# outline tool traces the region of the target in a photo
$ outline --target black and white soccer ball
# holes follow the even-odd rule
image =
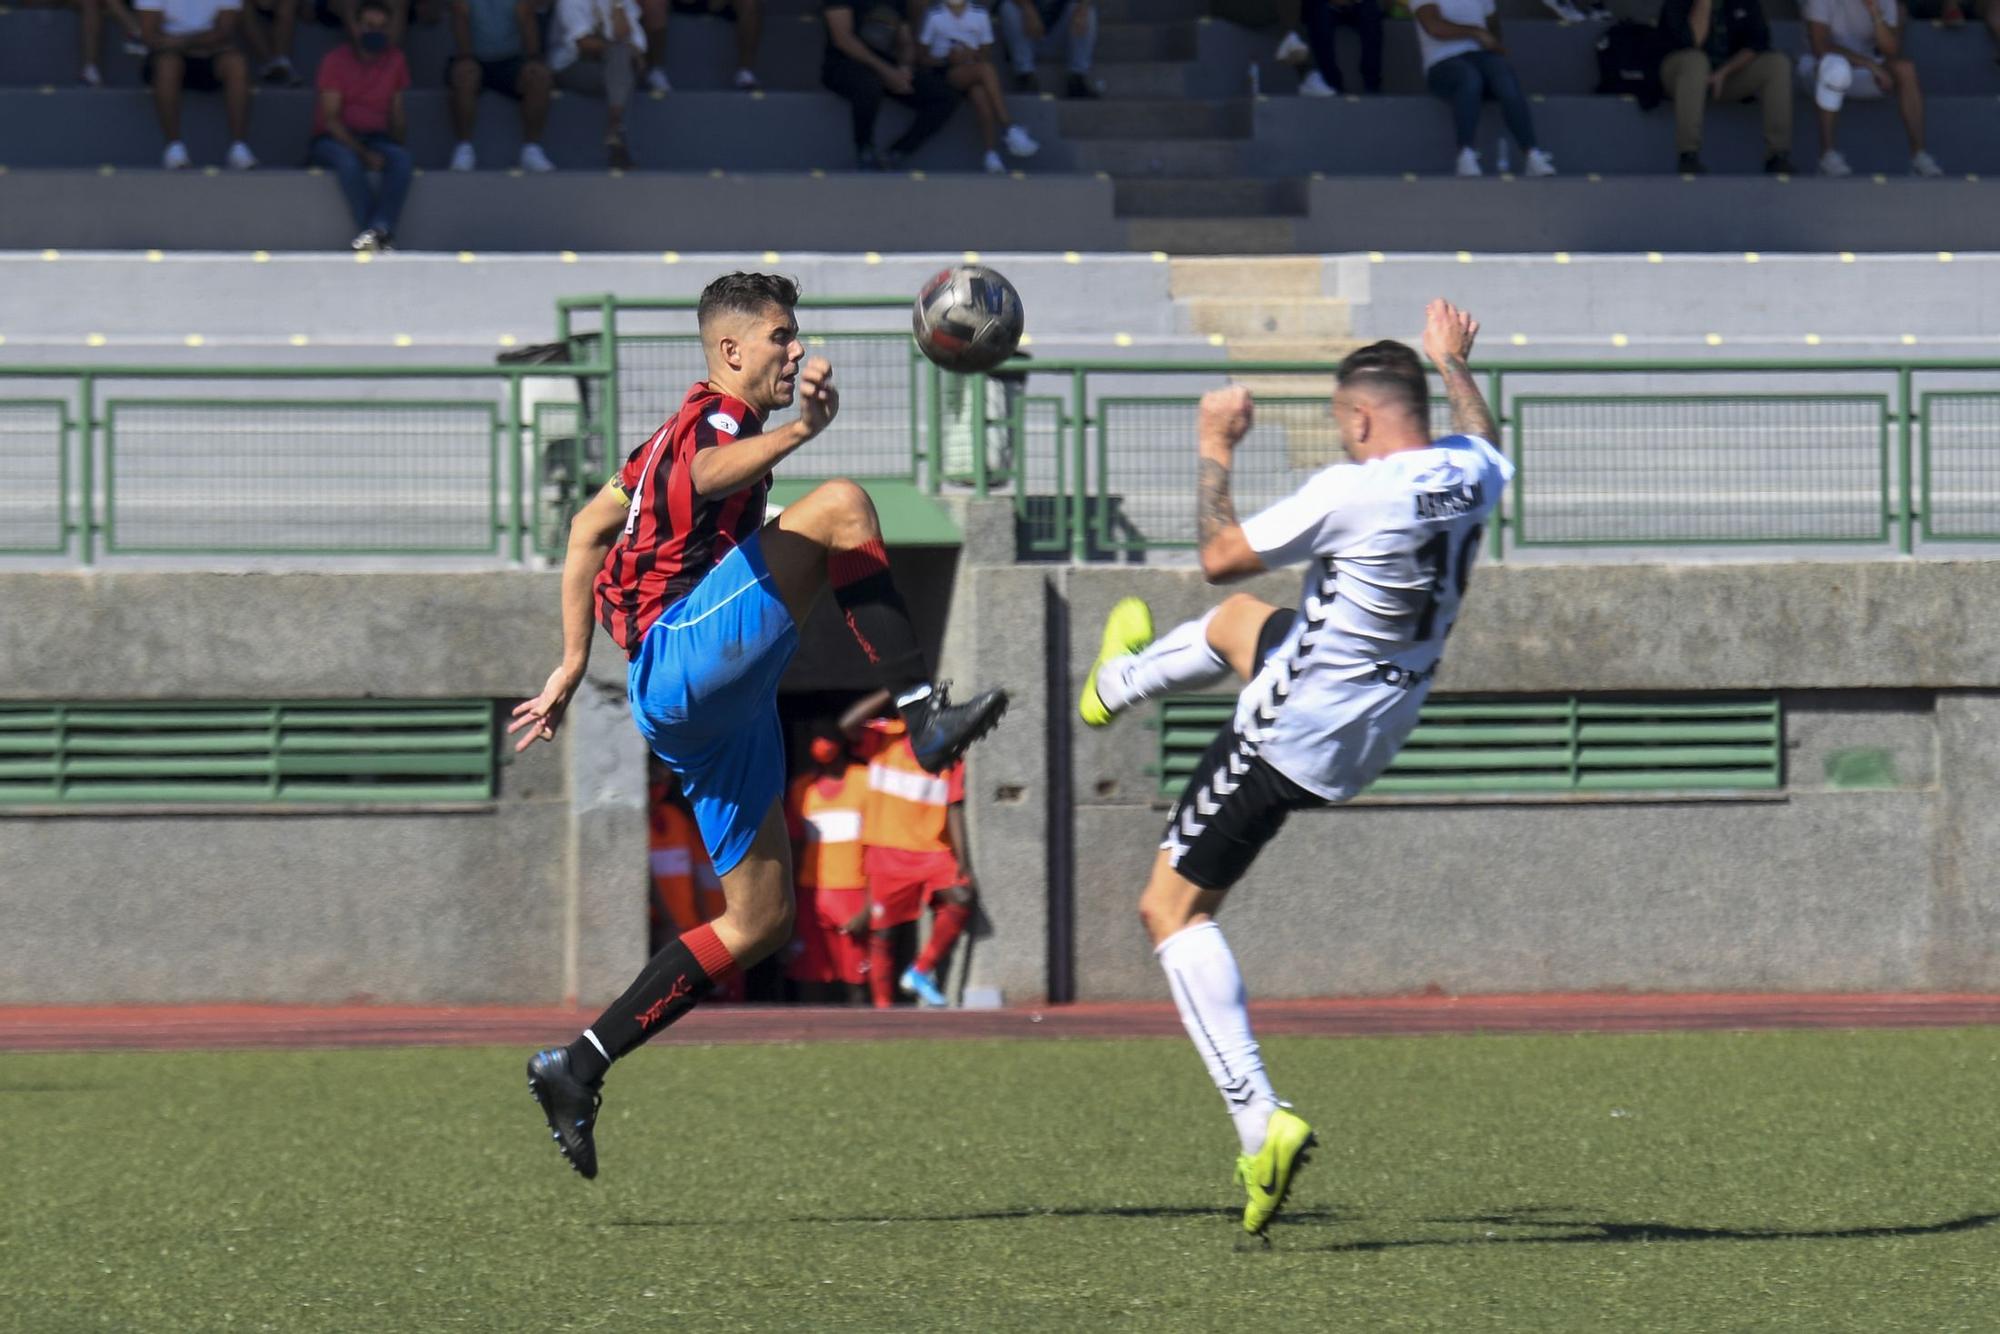
[[[993,370],[1015,353],[1023,334],[1025,315],[1017,290],[1001,273],[979,264],[964,264],[939,272],[924,285],[913,306],[913,334],[918,347],[926,357],[947,371],[963,374]]]

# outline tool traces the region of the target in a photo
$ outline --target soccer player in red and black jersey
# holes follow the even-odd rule
[[[892,692],[923,765],[945,769],[997,721],[1007,702],[999,690],[954,707],[931,678],[888,567],[877,516],[865,490],[849,480],[825,482],[767,522],[765,512],[773,467],[825,430],[839,410],[832,369],[824,359],[804,360],[796,318],[797,286],[776,275],[732,273],[708,284],[697,312],[709,377],[690,390],[676,416],[630,454],[619,474],[574,518],[562,577],[563,658],[538,696],[515,709],[516,750],[553,737],[585,671],[596,624],[629,656],[628,691],[635,719],[654,754],[678,775],[723,888],[724,916],[685,933],[656,954],[625,993],[570,1045],[538,1052],[529,1062],[529,1083],[566,1158],[587,1179],[597,1173],[593,1131],[601,1081],[610,1064],[686,1013],[732,970],[752,965],[790,941],[794,914],[788,830],[780,801],[786,772],[775,691],[797,645],[797,628],[826,585],[885,689]],[[767,432],[769,417],[797,400],[798,417]]]

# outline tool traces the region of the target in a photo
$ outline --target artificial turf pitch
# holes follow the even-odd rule
[[[1097,1329],[1993,1331],[2000,1315],[2000,1028],[1938,1031],[1273,1040],[1265,1048],[1280,1089],[1318,1126],[1322,1143],[1264,1253],[1235,1250],[1234,1136],[1194,1053],[1181,1041],[902,1042],[646,1049],[614,1071],[599,1131],[601,1178],[586,1184],[562,1164],[524,1087],[524,1051],[500,1048],[0,1056],[0,1328],[27,1330]]]

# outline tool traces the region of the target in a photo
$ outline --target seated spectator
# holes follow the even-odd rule
[[[1852,175],[1852,169],[1834,144],[1837,115],[1847,99],[1876,99],[1894,93],[1910,146],[1912,175],[1940,177],[1943,169],[1924,148],[1924,111],[1922,93],[1914,63],[1900,54],[1901,30],[1907,19],[1896,0],[1805,0],[1803,7],[1810,50],[1797,65],[1801,82],[1811,90],[1816,106],[1821,152],[1820,173],[1834,178]]]
[[[865,17],[858,20],[854,0],[827,0],[823,7],[826,41],[822,70],[822,84],[849,102],[858,167],[863,170],[896,169],[947,121],[960,100],[940,70],[915,68],[915,37],[895,6],[881,1],[865,7]],[[884,98],[900,102],[915,113],[909,128],[879,154],[873,141],[876,121]]]
[[[1090,77],[1098,27],[1097,7],[1093,0],[1000,0],[997,11],[1016,90],[1027,94],[1040,91],[1036,68],[1037,50],[1051,34],[1064,33],[1067,74],[1065,97],[1090,100],[1100,96]]]
[[[1524,174],[1533,177],[1553,176],[1556,170],[1551,156],[1536,145],[1535,131],[1527,99],[1511,66],[1506,62],[1494,0],[1420,0],[1414,16],[1429,93],[1451,105],[1458,150],[1455,173],[1463,177],[1483,175],[1475,144],[1482,103],[1487,99],[1499,102],[1508,131],[1524,153]]]
[[[316,77],[318,103],[309,155],[314,164],[334,171],[359,231],[350,245],[357,251],[389,250],[412,177],[412,159],[403,144],[406,132],[404,93],[411,83],[405,55],[391,44],[389,0],[359,0],[357,37],[326,54]],[[371,190],[369,174],[379,175],[379,188]]]
[[[301,81],[295,71],[290,57],[296,28],[300,0],[248,0],[242,11],[242,26],[246,44],[258,64],[258,78],[264,83],[278,86],[297,87]]]
[[[1708,102],[1758,101],[1762,116],[1766,173],[1791,172],[1792,97],[1789,60],[1771,48],[1769,26],[1758,0],[1664,0],[1658,24],[1666,51],[1661,70],[1662,83],[1675,108],[1677,170],[1685,175],[1705,172],[1700,156],[1704,112]]]
[[[225,160],[230,169],[249,170],[258,164],[246,141],[249,112],[249,80],[246,60],[233,44],[239,18],[236,0],[137,0],[142,38],[148,51],[142,74],[151,87],[166,144],[161,165],[168,170],[185,169],[192,163],[180,131],[182,89],[223,90],[231,142]]]
[[[489,90],[520,102],[523,137],[518,163],[525,171],[544,172],[554,169],[541,144],[550,108],[553,76],[543,57],[543,6],[536,0],[452,0],[451,17],[455,54],[446,71],[456,143],[449,164],[453,171],[472,171],[478,164],[472,139],[480,93]]]
[[[671,0],[675,8],[684,14],[709,14],[715,18],[725,18],[736,25],[736,74],[732,82],[747,93],[761,85],[756,82],[756,49],[764,37],[764,0]],[[660,32],[666,32],[666,8],[669,0],[640,0],[640,4],[656,4],[660,10]],[[652,16],[647,15],[646,41],[653,40]],[[667,77],[661,74],[662,92]]]
[[[618,170],[628,169],[633,163],[625,138],[624,119],[648,46],[636,0],[558,0],[554,36],[549,64],[557,85],[572,93],[605,97],[607,108],[606,150],[608,166]]]
[[[1313,67],[1300,82],[1298,94],[1310,97],[1329,97],[1342,94],[1346,89],[1337,63],[1336,30],[1343,26],[1355,28],[1360,42],[1359,69],[1364,92],[1379,95],[1382,88],[1383,14],[1378,0],[1301,0],[1300,8]]]
[[[1983,19],[1993,39],[1995,61],[2000,64],[2000,0],[1974,0],[1973,7],[1977,12],[1983,5]],[[1940,24],[1946,28],[1957,28],[1964,25],[1967,9],[1956,0],[1945,0],[1940,17]]]
[[[141,38],[141,26],[136,14],[121,0],[74,0],[79,16],[80,55],[79,66],[79,81],[86,86],[102,87],[102,77],[98,63],[101,51],[103,16],[107,11],[124,34],[127,51],[132,54],[144,55],[146,49]]]
[[[997,150],[1003,141],[1008,152],[1017,157],[1033,156],[1040,146],[1022,127],[1013,124],[999,76],[990,56],[995,36],[988,13],[964,0],[938,0],[926,13],[917,40],[928,67],[942,71],[951,87],[965,94],[978,116],[984,149],[983,166],[988,173],[1001,174],[1007,170]]]

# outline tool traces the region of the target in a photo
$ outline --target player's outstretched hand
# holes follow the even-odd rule
[[[538,740],[553,740],[577,684],[577,678],[566,668],[560,667],[552,673],[540,694],[516,707],[508,727],[508,734],[525,733],[515,745],[516,753],[523,752]]]
[[[1469,360],[1480,325],[1470,314],[1439,297],[1429,303],[1426,313],[1426,325],[1422,340],[1424,352],[1433,364],[1442,367],[1447,360]]]
[[[1199,435],[1202,441],[1233,449],[1251,429],[1254,416],[1254,406],[1251,392],[1242,385],[1230,385],[1206,392],[1199,403]]]
[[[806,361],[800,372],[798,387],[801,422],[812,436],[817,436],[831,423],[839,408],[839,394],[833,383],[833,370],[827,359],[815,357]]]

